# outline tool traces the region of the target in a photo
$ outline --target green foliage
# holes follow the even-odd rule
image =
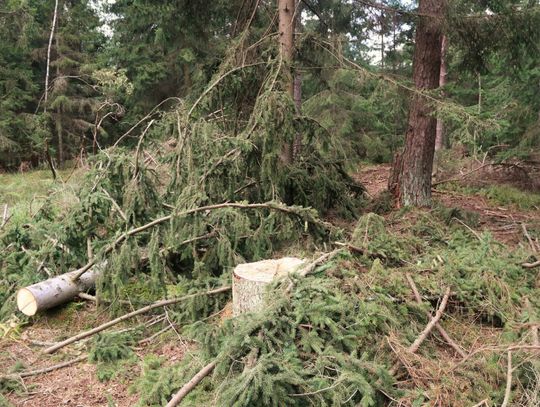
[[[395,233],[387,232],[384,218],[373,213],[369,213],[362,216],[358,221],[352,236],[352,243],[357,246],[365,250],[369,254],[381,256],[387,262],[392,265],[401,264],[404,260],[408,260],[419,250],[420,242],[410,236],[402,237]]]
[[[525,192],[513,187],[505,185],[491,185],[480,190],[480,194],[485,196],[498,205],[504,205],[506,206],[511,205],[523,210],[540,210],[540,193]]]
[[[97,376],[99,381],[109,381],[115,377],[126,368],[126,362],[131,362],[135,356],[131,346],[135,345],[136,332],[114,332],[112,333],[100,333],[94,339],[89,352],[89,361],[97,365]]]
[[[497,354],[481,360],[456,365],[452,361],[447,369],[423,367],[430,379],[412,388],[395,383],[389,373],[394,354],[380,339],[397,334],[404,345],[411,344],[427,322],[424,311],[437,305],[426,302],[420,307],[410,300],[410,289],[403,274],[410,272],[425,298],[439,298],[444,287],[452,287],[452,308],[446,312],[462,322],[465,330],[473,329],[469,321],[473,320],[501,327],[501,340],[515,342],[528,333],[515,330],[515,325],[530,319],[522,314],[522,298],[531,298],[531,309],[537,309],[539,294],[534,275],[519,265],[524,252],[504,250],[485,233],[479,240],[460,224],[447,220],[463,215],[450,209],[438,208],[435,216],[418,210],[400,214],[410,225],[398,241],[418,241],[416,252],[408,251],[410,263],[393,270],[376,259],[368,269],[363,267],[367,259],[356,260],[344,255],[320,267],[307,277],[293,280],[296,286],[288,297],[279,283],[269,289],[264,313],[243,315],[217,324],[199,320],[184,328],[183,333],[201,343],[201,347],[174,371],[169,367],[161,370],[167,384],[173,374],[177,383],[185,383],[209,360],[218,361],[214,372],[189,395],[189,402],[200,405],[214,399],[220,405],[356,405],[375,406],[384,402],[382,394],[401,400],[429,402],[444,394],[450,394],[449,404],[465,405],[487,397],[499,403],[504,396],[499,378],[504,376],[506,367]],[[400,247],[383,218],[370,214],[360,219],[355,242],[360,246],[367,228],[374,248]],[[428,359],[437,358],[439,351],[428,340],[421,346]],[[155,398],[140,405],[153,405],[170,396],[170,389],[165,386]],[[514,373],[525,376],[532,372],[526,363]],[[147,395],[148,384],[138,383],[135,389]],[[528,386],[527,380],[519,381],[529,388],[535,388],[534,377]],[[523,398],[533,393],[524,392]]]
[[[147,355],[143,361],[141,377],[131,387],[132,391],[138,390],[141,396],[136,406],[161,406],[167,403],[170,397],[178,389],[178,377],[179,375],[178,368],[169,366],[163,367],[165,363],[165,359],[154,355]]]

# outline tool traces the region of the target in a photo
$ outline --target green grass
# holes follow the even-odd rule
[[[491,185],[491,186],[480,189],[480,194],[486,197],[498,205],[507,206],[513,205],[523,210],[536,210],[540,209],[540,194],[530,192],[526,192],[510,186],[504,185]]]
[[[492,185],[481,187],[464,186],[454,182],[445,184],[442,189],[456,192],[467,195],[480,195],[485,197],[492,203],[499,206],[514,207],[521,210],[540,210],[540,194],[533,192],[527,192],[508,185]]]
[[[8,207],[8,213],[11,215],[10,222],[18,222],[23,221],[37,211],[44,201],[48,198],[52,196],[56,204],[62,207],[68,206],[75,198],[74,188],[79,177],[75,176],[69,177],[73,171],[69,169],[57,172],[62,180],[54,181],[49,171],[45,170],[38,170],[25,173],[12,173],[0,174],[0,217],[4,212],[4,208],[7,203]],[[69,178],[69,182],[64,182],[63,179]]]

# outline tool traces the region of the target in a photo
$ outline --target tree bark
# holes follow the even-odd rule
[[[445,0],[421,0],[419,6],[420,17],[416,30],[413,63],[413,75],[416,91],[412,98],[409,110],[408,127],[406,135],[406,140],[399,171],[399,181],[392,192],[402,205],[427,206],[431,205],[431,178],[435,146],[436,128],[436,118],[432,116],[433,110],[429,100],[420,92],[437,88],[439,84],[441,54],[442,20],[444,16],[445,6]]]
[[[439,80],[439,86],[443,88],[446,84],[447,68],[446,60],[447,42],[447,37],[443,34],[441,41],[441,62]],[[436,128],[436,133],[435,150],[437,151],[442,149],[446,147],[447,141],[446,143],[444,124],[442,120],[438,118]]]
[[[21,289],[17,293],[17,305],[19,310],[26,315],[31,316],[35,315],[38,311],[49,309],[69,301],[78,296],[79,293],[87,291],[94,287],[97,277],[105,264],[101,263],[82,275],[76,280],[72,279],[77,271],[66,273]]]
[[[294,73],[293,92],[293,97],[296,109],[297,114],[302,115],[302,73],[300,70],[296,69]],[[294,23],[296,32],[301,32],[303,27],[302,26],[301,16],[302,10],[302,4],[301,0],[296,0],[295,22]],[[297,134],[294,141],[293,150],[293,160],[301,154],[302,146],[302,134]]]
[[[279,26],[279,37],[281,58],[285,66],[286,82],[286,89],[290,96],[294,99],[294,81],[292,73],[292,68],[294,44],[294,26],[295,0],[278,0]],[[284,164],[290,164],[293,160],[293,142],[287,143],[282,147],[281,159]]]

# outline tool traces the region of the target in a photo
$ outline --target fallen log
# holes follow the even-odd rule
[[[49,309],[69,301],[80,295],[81,293],[85,293],[93,288],[98,277],[105,266],[106,261],[95,266],[81,275],[78,279],[74,278],[78,271],[74,271],[63,274],[21,289],[17,293],[17,306],[20,311],[26,315],[31,316],[35,315],[39,311]]]

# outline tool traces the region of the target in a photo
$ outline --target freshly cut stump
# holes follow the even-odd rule
[[[258,262],[241,264],[236,267],[233,272],[232,290],[233,296],[233,316],[237,316],[243,313],[260,311],[263,304],[263,298],[265,291],[267,285],[271,283],[274,279],[298,270],[305,264],[304,260],[297,258],[288,257],[279,259],[258,261]]]
[[[76,275],[77,271],[66,273],[21,289],[17,293],[17,307],[23,313],[29,316],[33,316],[39,311],[45,310],[67,302],[74,299],[80,293],[86,292],[94,287],[97,278],[103,266],[98,265],[83,274],[75,282],[72,277]]]

